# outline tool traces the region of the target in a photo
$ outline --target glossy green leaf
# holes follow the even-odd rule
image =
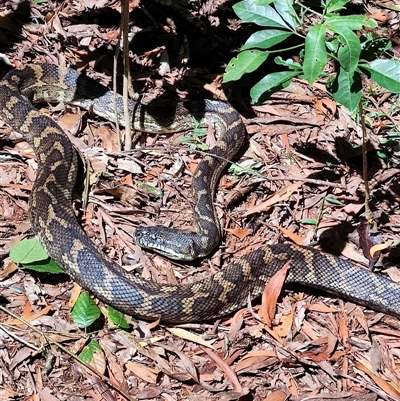
[[[371,79],[378,83],[378,84],[392,93],[400,93],[400,60],[391,60],[379,59],[374,61],[369,64],[360,64],[360,68],[364,71],[369,75]]]
[[[316,226],[317,225],[317,221],[318,220],[309,218],[305,218],[303,219],[299,219],[300,223],[304,224],[308,224]]]
[[[315,24],[308,33],[306,37],[305,44],[305,53],[303,67],[303,72],[305,77],[311,85],[318,77],[319,77],[323,70],[326,64],[327,60],[327,53],[325,44],[326,38],[326,33],[325,26],[320,24]]]
[[[327,196],[323,199],[325,199],[325,201],[329,202],[329,203],[341,206],[342,204],[342,202],[341,202],[337,199],[330,196]]]
[[[94,301],[90,297],[88,292],[85,291],[80,294],[77,300],[71,313],[71,317],[76,325],[80,328],[87,328],[92,324],[99,318],[101,314],[100,310]]]
[[[55,261],[51,259],[49,259],[42,261],[38,261],[31,263],[27,264],[23,263],[23,268],[31,270],[42,273],[59,274],[64,272],[61,268]]]
[[[243,46],[241,50],[251,49],[256,48],[263,49],[267,49],[283,41],[293,34],[289,31],[285,31],[276,29],[268,29],[253,33],[247,40]]]
[[[342,28],[340,32],[340,40],[343,45],[339,47],[338,53],[338,57],[340,65],[348,72],[351,73],[355,71],[359,62],[361,51],[361,46],[360,41],[357,35],[352,31],[346,28]]]
[[[332,30],[336,32],[340,32],[340,29],[344,28],[352,30],[361,30],[363,26],[365,26],[372,29],[377,27],[376,21],[370,18],[366,17],[362,15],[354,15],[344,16],[334,15],[326,18],[325,24],[327,28]]]
[[[130,327],[128,322],[127,322],[123,313],[109,306],[107,306],[107,315],[111,322],[115,325],[119,327],[124,329],[128,329]]]
[[[269,74],[252,87],[250,93],[253,103],[258,103],[266,98],[272,93],[283,88],[287,87],[291,81],[291,79],[297,76],[300,72],[284,71]]]
[[[273,4],[275,8],[275,9],[284,20],[287,24],[287,25],[291,27],[293,31],[295,31],[297,27],[297,21],[295,17],[296,13],[292,6],[292,1],[284,0],[276,0]]]
[[[84,362],[89,363],[93,360],[94,355],[96,351],[102,351],[102,349],[99,343],[95,341],[91,340],[84,348],[80,354],[79,353],[79,358],[84,361]]]
[[[326,7],[327,13],[331,13],[338,10],[342,9],[350,0],[328,0],[326,4]]]
[[[249,0],[245,0],[238,3],[233,6],[235,12],[243,21],[247,22],[251,22],[261,26],[276,28],[288,29],[288,26],[274,8],[268,5],[264,6],[259,6],[256,1]]]
[[[39,261],[43,261],[49,258],[48,254],[43,248],[37,239],[33,238],[24,240],[16,244],[11,248],[10,253],[10,257],[13,262],[18,263],[27,264]]]
[[[258,68],[267,58],[269,54],[268,52],[254,49],[252,50],[246,50],[242,52],[236,57],[232,59],[226,67],[226,71],[223,78],[223,82],[235,81],[241,78],[243,74],[252,72]]]
[[[356,110],[361,99],[362,90],[361,79],[360,74],[356,71],[350,74],[345,70],[341,66],[338,74],[333,81],[328,82],[327,86],[335,100],[345,106],[349,111],[353,112]]]

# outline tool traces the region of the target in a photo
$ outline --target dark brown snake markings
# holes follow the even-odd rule
[[[286,281],[314,287],[400,317],[400,286],[381,276],[355,266],[341,259],[308,248],[291,245],[265,246],[227,265],[218,273],[199,282],[182,285],[161,285],[138,278],[128,273],[100,252],[91,242],[78,223],[72,208],[72,191],[76,177],[77,155],[68,138],[53,120],[37,111],[31,104],[43,101],[62,101],[79,105],[107,118],[113,119],[112,96],[107,89],[74,71],[50,65],[31,65],[19,70],[14,70],[7,74],[0,83],[0,117],[13,129],[23,134],[36,153],[39,165],[37,176],[30,198],[30,219],[32,227],[50,256],[77,282],[101,300],[130,315],[147,320],[159,319],[173,323],[210,320],[221,317],[246,305],[249,294],[252,299],[259,296],[272,275],[290,260],[290,267]],[[193,128],[191,113],[198,117],[203,116],[205,124],[212,123],[222,130],[221,146],[214,152],[221,156],[226,156],[225,149],[233,146],[233,140],[241,141],[243,126],[239,115],[227,104],[205,100],[203,104],[191,103],[167,111],[131,103],[134,129],[147,132],[174,132]],[[201,186],[193,191],[197,204],[198,226],[213,219],[212,194],[217,179],[213,169],[221,170],[212,157],[208,157],[200,164],[195,185]],[[200,226],[200,242],[208,230],[214,230],[219,241],[219,228],[211,228],[206,224],[205,231]],[[118,99],[118,108],[122,110],[121,103]]]

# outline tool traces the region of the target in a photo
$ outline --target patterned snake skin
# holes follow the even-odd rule
[[[400,285],[336,257],[307,248],[293,245],[264,246],[229,264],[216,274],[201,281],[182,285],[163,285],[144,280],[128,273],[98,250],[86,235],[77,221],[72,206],[72,194],[77,172],[77,155],[67,136],[53,120],[37,111],[31,104],[46,101],[62,101],[79,105],[113,121],[112,94],[102,86],[72,70],[50,65],[32,65],[9,72],[0,83],[0,117],[13,129],[23,134],[35,151],[39,165],[36,179],[30,198],[30,219],[32,227],[48,254],[78,283],[106,303],[130,315],[147,320],[159,319],[171,323],[202,321],[219,318],[246,305],[248,297],[257,298],[271,277],[289,261],[290,267],[286,281],[315,287],[381,311],[400,317]],[[200,103],[181,104],[167,110],[131,103],[132,124],[134,129],[147,132],[175,132],[193,128],[192,116],[202,117],[205,125],[212,123],[222,132],[214,154],[227,158],[236,151],[243,135],[243,125],[239,115],[227,104],[211,101]],[[209,252],[219,240],[219,228],[213,215],[212,196],[222,163],[220,159],[208,156],[200,164],[194,181],[195,215],[198,236],[189,244],[189,251],[197,253]],[[142,229],[137,237],[155,236]],[[203,241],[205,234],[212,239],[211,244]],[[121,98],[117,99],[118,110],[122,109]],[[120,111],[119,121],[123,121],[123,113]]]

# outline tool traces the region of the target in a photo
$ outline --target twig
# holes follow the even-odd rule
[[[0,330],[4,332],[9,336],[15,340],[21,343],[37,352],[39,352],[43,349],[37,347],[30,343],[24,340],[20,337],[9,331],[4,327],[4,324],[0,324]]]
[[[362,130],[362,139],[363,137],[362,146],[363,170],[363,176],[365,191],[365,198],[364,202],[365,208],[365,216],[368,222],[372,225],[373,229],[376,229],[376,225],[374,222],[374,218],[369,206],[370,197],[370,193],[368,175],[367,147],[367,135],[364,116],[363,107],[361,101],[359,103],[359,112]]]
[[[124,149],[129,151],[132,147],[132,142],[131,123],[129,115],[128,97],[129,87],[131,81],[131,77],[129,65],[129,41],[128,37],[129,21],[129,0],[123,0],[121,4],[121,10],[122,20],[121,25],[123,33],[122,35],[123,39],[123,64],[124,68],[123,81],[123,104],[125,124],[125,136]]]

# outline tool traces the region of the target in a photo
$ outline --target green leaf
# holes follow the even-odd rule
[[[371,32],[367,32],[360,36],[360,40],[362,52],[361,57],[364,61],[371,61],[376,60],[377,55],[389,51],[392,47],[391,41],[386,38],[382,37],[378,37],[375,33]]]
[[[345,7],[343,6],[348,3],[351,0],[329,0],[326,5],[326,9],[327,13],[331,13],[333,12],[341,9]]]
[[[65,273],[55,261],[51,259],[47,259],[46,261],[39,261],[27,264],[24,263],[23,266],[24,269],[29,269],[37,272],[44,273],[56,274]]]
[[[261,26],[267,26],[267,27],[288,29],[288,26],[280,16],[275,10],[275,9],[268,5],[264,6],[260,6],[253,0],[246,0],[238,3],[233,6],[235,12],[243,21],[247,22],[251,22]]]
[[[332,40],[326,41],[326,46],[329,52],[336,53],[338,50],[339,46],[339,42],[337,37],[334,37],[330,39]]]
[[[391,60],[379,59],[374,61],[369,64],[360,64],[359,66],[370,78],[376,82],[381,86],[386,89],[391,93],[400,93],[400,60]]]
[[[325,201],[329,202],[329,203],[341,206],[342,204],[338,199],[328,196],[326,196],[325,199]]]
[[[326,19],[325,24],[327,28],[339,33],[342,28],[353,30],[361,30],[364,25],[367,27],[372,29],[377,27],[376,21],[367,17],[361,15],[357,15],[343,16],[333,15],[335,16],[328,16]]]
[[[79,353],[79,358],[84,361],[84,362],[89,363],[93,360],[94,355],[96,351],[102,351],[102,349],[99,343],[95,341],[91,340],[84,348],[80,354]]]
[[[315,24],[308,33],[305,40],[305,53],[303,67],[304,76],[308,81],[310,85],[319,77],[323,70],[326,64],[327,60],[327,53],[325,44],[326,38],[326,33],[325,26],[320,24]]]
[[[361,99],[362,90],[361,79],[360,75],[356,70],[354,73],[350,74],[345,70],[341,67],[340,67],[338,75],[336,76],[334,80],[328,82],[327,86],[332,95],[335,100],[345,106],[349,111],[353,112],[357,109],[359,102]]]
[[[357,35],[351,30],[346,28],[342,28],[339,33],[341,42],[345,44],[338,49],[338,57],[340,64],[347,72],[351,73],[355,71],[359,62],[361,51],[361,46],[360,41]]]
[[[130,326],[128,322],[126,320],[124,314],[109,306],[107,306],[107,315],[110,321],[115,325],[119,327],[124,329],[128,329]]]
[[[240,50],[253,49],[251,48],[267,49],[283,41],[293,34],[289,31],[285,31],[276,29],[270,29],[266,30],[259,31],[254,33],[250,36]]]
[[[302,72],[302,66],[300,63],[296,62],[291,59],[283,60],[281,56],[277,56],[274,60],[274,62],[278,65],[286,66],[287,67],[293,70],[297,70],[298,72]]]
[[[296,14],[292,6],[292,1],[284,0],[275,0],[274,5],[274,6],[276,10],[279,14],[291,28],[295,31],[297,27],[297,22],[296,17],[295,19]]]
[[[384,160],[386,160],[388,157],[386,153],[382,151],[377,150],[376,154],[377,154],[378,157]]]
[[[47,253],[36,238],[30,239],[24,240],[13,246],[10,251],[10,257],[12,261],[16,263],[27,264],[48,259],[49,257]]]
[[[283,71],[269,74],[252,87],[250,93],[253,103],[258,103],[266,98],[272,93],[283,88],[287,87],[291,81],[291,79],[297,76],[300,72]]]
[[[135,183],[151,193],[156,196],[160,196],[162,195],[162,191],[159,189],[147,183],[142,181],[136,180]]]
[[[300,219],[299,222],[305,224],[310,224],[316,226],[317,224],[317,220],[315,219],[307,218],[303,218],[305,219]]]
[[[88,292],[85,291],[80,294],[77,300],[71,313],[71,317],[76,325],[80,328],[87,328],[95,321],[100,317],[101,313],[99,308],[91,298]]]
[[[274,3],[275,0],[255,0],[255,3],[260,6],[264,6],[269,5],[273,3]]]
[[[224,83],[237,80],[241,78],[243,74],[252,72],[258,68],[267,58],[269,54],[268,52],[252,49],[254,50],[246,50],[242,52],[236,57],[232,59],[226,67],[226,71],[223,78]]]

